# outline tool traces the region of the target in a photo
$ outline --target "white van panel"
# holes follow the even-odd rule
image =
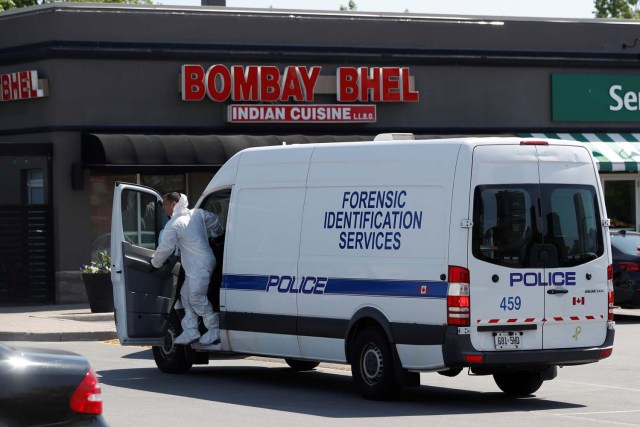
[[[300,355],[303,358],[308,358],[330,362],[342,363],[346,363],[344,340],[331,338],[300,336],[299,338],[299,342],[301,349],[305,349],[306,351],[301,350]]]
[[[507,145],[483,145],[481,146],[476,146],[473,153],[472,188],[476,185],[482,184],[503,183],[505,184],[510,183],[518,184],[523,183],[538,183],[538,159],[535,146]],[[473,196],[472,191],[470,195],[472,201]]]
[[[327,279],[322,293],[299,293],[297,302],[300,315],[318,318],[334,317],[348,321],[360,308],[369,307],[383,314],[392,323],[443,325],[446,314],[447,282],[440,278],[447,273],[448,227],[454,168],[443,167],[443,158],[455,161],[458,144],[383,144],[365,147],[356,144],[345,147],[320,146],[315,149],[310,166],[301,237],[299,271],[300,277],[319,277]],[[316,350],[308,339],[300,339],[301,354],[313,355]]]
[[[239,164],[239,168],[235,184],[242,188],[251,187],[255,188],[276,187],[283,187],[305,188],[309,163],[313,147],[297,146],[248,150],[243,152]]]
[[[443,318],[446,319],[446,284],[440,285],[440,295],[427,298],[399,296],[403,293],[407,293],[406,288],[399,287],[396,295],[374,295],[368,281],[352,281],[358,283],[349,289],[352,294],[345,293],[349,291],[338,290],[335,294],[312,295],[298,294],[298,302],[301,316],[331,318],[349,320],[360,309],[364,307],[370,307],[379,311],[389,319],[399,323],[438,324],[444,324]],[[326,292],[330,291],[331,279],[329,279]],[[419,291],[420,282],[416,282],[416,291]],[[385,292],[391,292],[387,288],[383,288]],[[430,289],[431,293],[435,294],[436,290]],[[360,287],[358,282],[364,282]],[[363,292],[359,296],[356,292]]]
[[[396,346],[403,368],[410,370],[423,370],[421,371],[437,370],[445,368],[441,345],[415,345],[397,344]]]
[[[230,187],[235,184],[236,177],[238,166],[242,153],[237,153],[224,164],[216,173],[205,189],[195,206],[200,206],[201,203],[207,195],[220,189],[225,189]]]
[[[297,341],[295,336],[276,334],[239,331],[227,331],[230,345],[229,351],[256,354],[268,356],[287,357],[295,358],[300,357]]]
[[[468,254],[466,250],[460,250],[457,248],[467,248],[470,244],[470,228],[461,227],[462,222],[470,220],[469,205],[470,201],[469,197],[471,185],[472,162],[473,146],[469,144],[460,144],[457,159],[455,165],[455,180],[453,184],[452,193],[450,217],[449,241],[448,264],[455,266],[468,266]]]
[[[226,243],[233,250],[227,250],[227,274],[259,275],[272,274],[287,274],[295,276],[299,252],[300,228],[305,189],[275,188],[273,189],[241,189],[237,193],[232,206],[233,214],[229,227],[233,227],[233,231]]]
[[[536,146],[539,159],[540,183],[588,184],[596,186],[596,182],[598,179],[588,148],[584,146],[579,146],[573,147],[564,145],[560,146],[556,145],[550,145],[546,146]]]
[[[358,143],[348,144],[334,144],[320,145],[315,148],[307,182],[308,187],[325,186],[370,186],[376,183],[387,186],[408,185],[441,185],[449,188],[456,169],[450,166],[455,164],[459,143],[441,143],[435,140],[425,144],[412,142],[378,142],[374,145]]]
[[[295,322],[298,311],[296,305],[296,294],[282,291],[280,286],[269,286],[269,284],[286,284],[296,281],[299,250],[300,230],[305,188],[278,188],[256,189],[251,188],[238,190],[232,199],[230,220],[227,228],[231,231],[226,241],[225,258],[225,269],[222,289],[227,313],[255,313],[259,315],[272,314],[291,317],[291,322]],[[234,335],[230,336],[230,345],[238,351],[253,351],[246,347],[259,345],[261,352],[277,353],[279,347],[298,349],[295,329],[290,329],[291,335],[282,335],[276,340],[264,339],[263,335],[242,335],[243,341],[234,342]],[[252,317],[255,326],[271,321],[281,322],[271,317]],[[233,322],[229,328],[234,329]],[[231,322],[235,317],[229,317]]]

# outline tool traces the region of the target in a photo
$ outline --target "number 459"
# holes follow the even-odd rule
[[[507,311],[520,310],[521,306],[521,298],[518,296],[514,297],[506,297],[502,298],[500,305],[501,306],[499,307],[503,309],[503,311]]]

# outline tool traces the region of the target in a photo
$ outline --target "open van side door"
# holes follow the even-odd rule
[[[118,337],[122,345],[161,345],[168,326],[168,318],[176,297],[180,267],[177,257],[171,257],[160,269],[153,269],[150,261],[158,245],[160,232],[163,223],[161,207],[162,199],[159,193],[148,187],[117,182],[115,186],[112,211],[111,240],[111,256],[112,264],[111,273],[114,295],[115,318]]]

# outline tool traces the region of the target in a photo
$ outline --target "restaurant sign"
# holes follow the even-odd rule
[[[338,67],[335,76],[321,75],[322,66],[289,66],[282,71],[276,66],[228,66],[217,64],[206,69],[199,65],[183,65],[181,77],[182,101],[197,102],[207,99],[217,103],[229,102],[227,109],[227,121],[234,123],[268,122],[293,123],[359,123],[376,121],[376,103],[399,102],[419,102],[419,93],[413,89],[414,79],[408,67]],[[335,94],[338,104],[314,104],[316,95]]]
[[[29,99],[40,98],[48,96],[48,80],[44,79],[38,79],[38,73],[33,69],[28,71],[22,71],[4,74],[0,74],[0,100],[4,102]]]

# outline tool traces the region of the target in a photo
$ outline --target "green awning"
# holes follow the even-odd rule
[[[599,172],[638,172],[640,160],[640,133],[519,133],[518,136],[522,137],[545,138],[550,138],[576,141],[584,143],[589,147],[598,165]]]

